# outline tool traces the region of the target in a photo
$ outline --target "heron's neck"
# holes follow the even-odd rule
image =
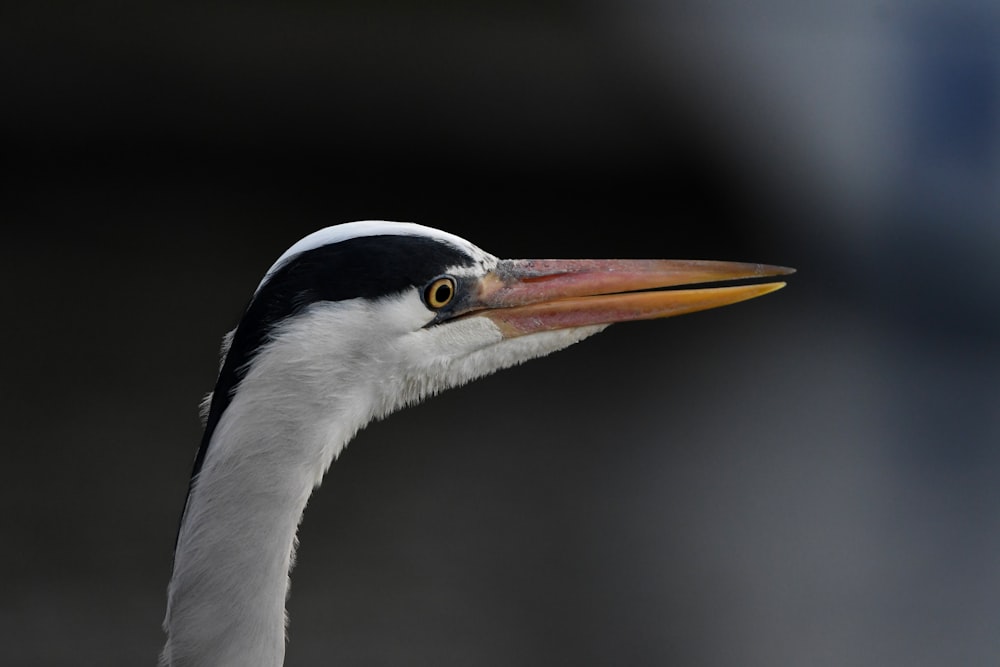
[[[359,428],[376,418],[435,393],[524,360],[552,352],[600,330],[600,326],[550,332],[517,338],[501,347],[501,332],[484,318],[472,318],[451,325],[448,336],[434,335],[427,325],[427,311],[420,301],[402,294],[394,301],[352,300],[322,304],[294,317],[257,353],[215,428],[199,472],[192,484],[177,543],[165,625],[168,635],[162,663],[176,667],[204,666],[277,667],[284,656],[285,601],[297,527],[309,496],[335,457]]]
[[[290,377],[287,366],[282,373],[250,372],[218,423],[201,469],[191,488],[178,538],[165,622],[168,638],[163,657],[164,664],[257,667],[281,666],[285,649],[285,603],[299,522],[310,495],[332,460],[370,416],[351,409],[350,400],[333,396],[307,378]]]

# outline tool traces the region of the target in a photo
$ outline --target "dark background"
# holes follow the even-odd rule
[[[0,205],[3,296],[0,665],[154,665],[175,531],[200,430],[196,405],[214,381],[218,345],[267,267],[289,244],[316,228],[356,218],[409,220],[448,229],[503,257],[690,257],[783,263],[800,269],[786,290],[761,300],[668,321],[621,325],[558,355],[499,374],[371,426],[346,450],[307,509],[291,594],[288,665],[984,665],[1000,660],[1000,33],[996,8],[971,2],[626,2],[342,3],[300,2],[40,3],[7,6],[0,24]]]

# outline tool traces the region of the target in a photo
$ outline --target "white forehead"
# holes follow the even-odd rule
[[[465,252],[474,259],[476,265],[490,269],[497,259],[461,237],[433,228],[414,223],[377,220],[366,220],[339,224],[321,229],[302,238],[286,250],[267,271],[260,284],[266,283],[272,274],[289,260],[305,252],[324,246],[362,237],[391,235],[418,236],[443,241]]]

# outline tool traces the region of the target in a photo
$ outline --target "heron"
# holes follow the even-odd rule
[[[320,229],[291,245],[264,274],[235,329],[224,336],[216,385],[202,405],[204,428],[177,533],[164,624],[166,639],[160,664],[172,667],[275,667],[283,664],[286,647],[286,602],[299,525],[309,498],[344,447],[367,424],[439,392],[574,344],[617,322],[661,318],[713,308],[761,296],[785,286],[781,280],[751,282],[794,272],[786,267],[737,262],[688,260],[634,260],[500,259],[459,236],[414,223],[361,220]]]

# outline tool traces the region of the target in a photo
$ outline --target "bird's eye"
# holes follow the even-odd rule
[[[455,295],[455,280],[449,276],[444,276],[435,279],[425,288],[424,295],[425,302],[431,309],[439,309],[445,307],[451,302]]]

